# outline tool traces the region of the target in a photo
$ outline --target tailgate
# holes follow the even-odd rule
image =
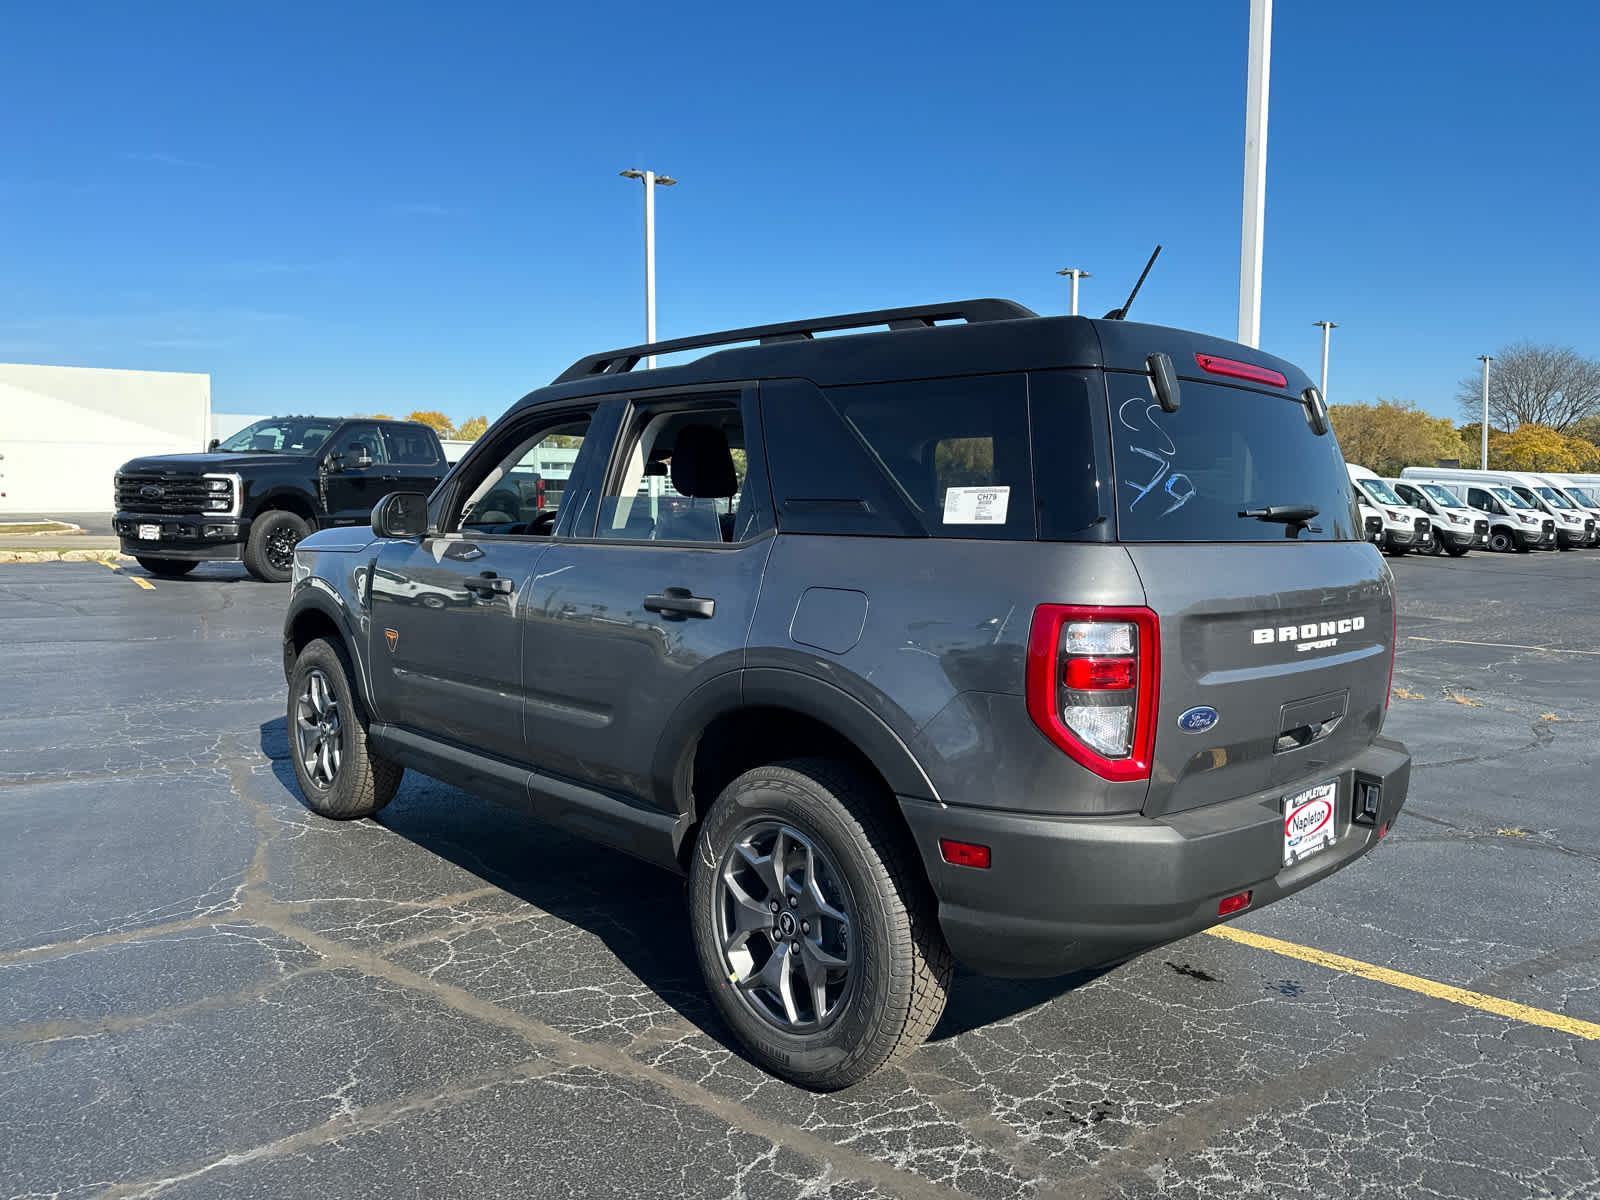
[[[1395,611],[1393,581],[1379,555],[1365,542],[1285,542],[1213,545],[1151,544],[1127,546],[1160,624],[1161,668],[1152,775],[1144,812],[1151,816],[1200,807],[1257,791],[1329,775],[1370,743],[1383,724],[1389,683]]]

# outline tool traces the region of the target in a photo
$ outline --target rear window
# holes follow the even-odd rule
[[[1245,389],[1184,380],[1178,413],[1165,413],[1152,397],[1147,376],[1107,373],[1120,540],[1134,542],[1201,541],[1212,542],[1283,541],[1292,526],[1238,515],[1245,510],[1285,505],[1314,507],[1318,514],[1296,534],[1300,540],[1352,540],[1360,538],[1345,464],[1333,435],[1316,436],[1309,427],[1304,406],[1296,400]]]

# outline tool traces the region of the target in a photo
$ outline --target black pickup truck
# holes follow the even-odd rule
[[[154,575],[185,575],[202,561],[242,561],[251,575],[267,582],[289,581],[295,545],[313,530],[368,524],[373,506],[392,491],[430,492],[449,469],[434,430],[420,423],[360,418],[289,416],[259,420],[203,453],[144,457],[126,462],[115,475],[115,528],[123,549]]]

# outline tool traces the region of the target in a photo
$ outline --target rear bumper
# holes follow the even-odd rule
[[[1356,759],[1275,790],[1153,820],[1137,814],[1097,818],[1063,818],[988,811],[904,798],[899,799],[939,900],[939,921],[951,950],[967,966],[982,973],[1008,977],[1041,977],[1109,964],[1216,924],[1218,900],[1248,890],[1253,894],[1247,912],[1261,908],[1349,865],[1377,845],[1379,828],[1393,821],[1404,803],[1411,763],[1409,752],[1398,742],[1380,737]],[[1335,844],[1293,867],[1282,867],[1283,827],[1280,797],[1337,774],[1340,785]],[[944,863],[937,843],[942,837],[989,846],[992,866],[983,870]],[[1382,786],[1380,811],[1371,825],[1353,821],[1356,776]]]
[[[188,561],[239,561],[242,557],[243,545],[248,535],[249,522],[238,518],[203,514],[143,514],[131,512],[118,512],[113,519],[113,529],[119,537],[122,554]],[[139,537],[140,527],[158,526],[159,534],[154,540]]]

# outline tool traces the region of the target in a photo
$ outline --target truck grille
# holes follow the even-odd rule
[[[232,480],[228,480],[225,492],[212,490],[213,479],[197,476],[164,475],[158,472],[130,472],[116,476],[115,497],[117,510],[156,514],[190,514],[226,512],[234,503]],[[222,508],[208,507],[208,502],[220,499],[228,502]]]
[[[1542,522],[1542,532],[1547,537],[1553,537],[1555,533],[1555,522],[1551,519],[1547,519]]]
[[[1473,525],[1473,530],[1474,538],[1481,541],[1487,538],[1490,526],[1488,520],[1476,520]]]

